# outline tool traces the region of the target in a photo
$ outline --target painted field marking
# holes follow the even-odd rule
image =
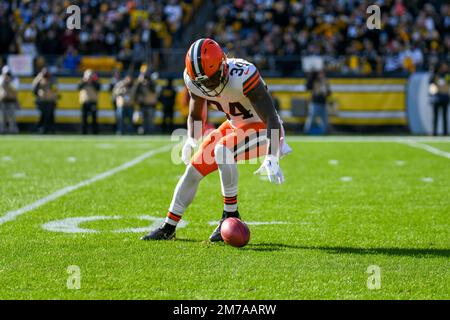
[[[428,145],[411,140],[407,140],[405,141],[399,141],[400,143],[405,144],[414,148],[421,149],[427,151],[431,153],[445,158],[450,159],[450,153]]]
[[[349,182],[353,180],[352,177],[346,176],[342,177],[339,179],[343,182]]]
[[[103,143],[99,144],[96,144],[96,147],[100,149],[111,149],[115,148],[115,145],[107,143]]]
[[[142,148],[147,149],[151,148],[151,144],[147,144],[141,143],[139,144],[138,145],[137,143],[136,148]]]
[[[425,177],[421,178],[422,181],[428,183],[432,183],[434,181],[433,178],[429,177]]]
[[[397,166],[404,166],[406,162],[402,160],[396,160],[395,163]]]
[[[337,160],[332,159],[327,162],[331,165],[338,165],[339,163],[339,161]]]
[[[3,156],[2,159],[2,161],[8,162],[12,161],[12,157],[8,156]]]
[[[99,233],[102,232],[94,229],[86,228],[82,228],[80,224],[88,222],[96,221],[109,220],[119,220],[123,218],[135,218],[139,220],[149,221],[153,223],[146,227],[134,228],[129,228],[119,229],[110,231],[116,233],[141,233],[148,232],[157,228],[162,224],[165,218],[150,216],[146,215],[142,215],[137,217],[109,216],[96,216],[74,217],[67,218],[60,220],[51,221],[40,226],[45,230],[52,232],[73,233]],[[188,224],[185,220],[181,220],[177,226],[179,229],[184,227]]]
[[[18,179],[25,178],[26,176],[26,174],[22,172],[17,172],[19,173],[14,173],[12,176],[13,178]]]
[[[94,229],[80,227],[80,225],[87,222],[107,220],[119,220],[125,218],[134,218],[140,220],[153,222],[152,224],[146,227],[132,228],[128,228],[112,230],[113,233],[143,233],[151,231],[159,227],[164,222],[165,218],[163,217],[157,217],[146,215],[142,215],[137,217],[121,216],[96,216],[74,217],[51,221],[40,226],[45,230],[52,232],[73,233],[99,233],[102,232]],[[262,222],[258,221],[243,221],[248,225],[252,226],[271,225],[304,224],[302,225],[310,224],[309,222],[291,223],[293,222],[275,221]],[[185,228],[189,223],[186,220],[182,220],[178,223],[177,228]],[[220,221],[210,221],[207,225],[213,226],[217,225]]]
[[[42,225],[42,229],[53,232],[74,233],[97,233],[98,231],[93,229],[83,228],[79,226],[82,223],[101,220],[117,220],[121,218],[121,216],[90,216],[86,217],[73,217],[55,221],[51,221]]]
[[[150,221],[153,223],[152,224],[146,227],[134,228],[130,228],[120,229],[113,231],[116,233],[140,233],[149,232],[156,229],[161,226],[161,224],[165,221],[165,217],[157,217],[146,215],[142,215],[137,217],[137,219],[141,220]],[[189,223],[184,219],[185,220],[180,220],[177,225],[177,228],[184,228]]]
[[[73,156],[67,158],[67,162],[71,163],[75,163],[77,160],[77,158],[75,157],[71,157]]]
[[[149,158],[157,154],[165,152],[170,150],[173,146],[171,145],[166,145],[166,146],[153,150],[147,152],[136,158],[108,171],[99,174],[89,179],[83,181],[75,185],[65,187],[49,195],[21,208],[16,210],[10,211],[1,216],[0,217],[0,225],[1,225],[7,222],[15,220],[17,217],[35,209],[47,203],[57,199],[71,192],[91,184],[109,177],[117,173],[132,167]]]

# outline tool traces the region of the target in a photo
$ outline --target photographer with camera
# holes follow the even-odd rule
[[[41,111],[40,119],[37,125],[37,132],[46,134],[49,133],[55,133],[55,114],[56,104],[58,97],[57,89],[56,84],[47,68],[44,67],[41,71],[36,77],[33,81],[32,85],[33,91],[36,97],[36,102],[37,108]]]
[[[430,93],[432,97],[433,115],[433,135],[437,137],[438,131],[438,123],[439,115],[442,114],[443,130],[443,134],[444,136],[448,134],[448,108],[450,101],[450,74],[448,64],[442,63],[436,72],[432,75],[430,83]]]
[[[117,122],[117,131],[116,133],[121,135],[126,134],[133,134],[133,123],[134,103],[133,80],[131,75],[126,75],[124,79],[120,81],[114,86],[113,91],[113,97],[116,103],[117,109],[116,108]]]
[[[13,134],[18,133],[18,129],[16,121],[16,109],[19,108],[17,96],[17,89],[14,87],[12,75],[8,67],[9,66],[4,66],[1,73],[0,78],[0,133],[6,133]]]
[[[78,87],[79,91],[79,97],[81,106],[82,116],[82,133],[87,135],[88,119],[90,114],[92,118],[92,133],[97,135],[98,131],[97,118],[97,113],[98,95],[101,87],[99,82],[98,77],[91,69],[88,69],[84,72],[82,80]]]
[[[144,134],[154,133],[155,131],[154,119],[156,110],[157,98],[157,89],[155,81],[157,77],[156,73],[151,74],[145,67],[140,74],[137,80],[134,90],[134,96],[140,108],[142,114]]]
[[[320,128],[322,134],[326,134],[328,130],[328,120],[327,107],[326,103],[327,99],[331,94],[330,87],[324,71],[312,71],[307,80],[306,88],[311,92],[311,102],[308,117],[304,127],[304,131],[306,134],[311,133],[313,124],[318,116],[320,119]]]

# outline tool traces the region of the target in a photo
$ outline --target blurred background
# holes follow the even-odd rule
[[[2,69],[0,80],[0,133],[51,133],[60,132],[140,134],[170,133],[175,127],[184,127],[187,114],[188,95],[182,80],[185,54],[191,43],[201,37],[211,37],[221,44],[229,57],[244,58],[257,65],[268,85],[280,114],[290,132],[302,134],[335,134],[344,133],[447,134],[450,73],[450,4],[446,1],[397,0],[373,1],[342,0],[338,1],[317,0],[287,1],[263,0],[234,1],[174,0],[159,1],[121,0],[104,1],[98,0],[65,1],[40,0],[0,0],[0,65]],[[81,28],[72,30],[67,27],[67,8],[73,4],[80,8]],[[375,3],[380,9],[380,29],[369,29],[367,8]],[[208,121],[212,127],[224,120],[223,115],[211,109]]]

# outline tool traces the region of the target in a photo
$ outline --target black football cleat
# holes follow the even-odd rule
[[[218,242],[223,241],[221,234],[221,226],[224,220],[228,218],[233,217],[240,219],[240,216],[238,211],[232,212],[228,212],[224,211],[221,219],[218,225],[211,235],[210,234],[209,240],[212,242]]]
[[[166,223],[163,223],[159,228],[152,231],[148,234],[142,237],[141,236],[141,240],[170,240],[175,238],[175,233],[176,227]]]

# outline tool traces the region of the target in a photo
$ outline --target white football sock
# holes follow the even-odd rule
[[[235,161],[233,152],[224,145],[218,144],[215,148],[215,159],[218,166],[221,182],[222,194],[224,198],[224,211],[229,212],[233,212],[237,211],[237,203],[238,181],[238,173],[236,161]]]
[[[185,172],[178,182],[174,192],[173,198],[170,206],[168,215],[164,221],[172,225],[176,225],[185,211],[192,201],[197,191],[199,183],[203,177],[199,171],[194,167],[190,163],[186,168]]]

